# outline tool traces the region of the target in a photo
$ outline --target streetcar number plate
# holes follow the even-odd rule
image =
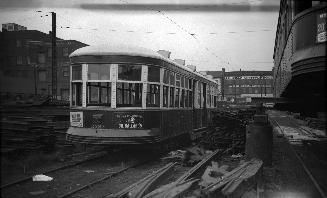
[[[70,122],[71,126],[78,127],[83,127],[83,112],[70,112]]]

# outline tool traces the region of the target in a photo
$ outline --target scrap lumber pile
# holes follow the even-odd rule
[[[212,165],[206,168],[201,178],[187,177],[183,176],[190,174],[185,173],[182,177],[174,181],[161,186],[148,193],[142,193],[143,197],[152,198],[159,198],[164,197],[168,198],[183,197],[228,197],[241,198],[249,195],[253,197],[256,195],[257,186],[261,181],[261,169],[263,162],[258,159],[252,159],[248,161],[241,160],[238,166],[230,170],[229,165],[226,164],[219,166],[217,162],[211,161]],[[136,195],[139,193],[133,193],[130,197],[137,197],[132,195]],[[124,197],[115,195],[111,197]]]
[[[211,150],[219,148],[224,149],[230,148],[233,147],[235,152],[240,153],[238,152],[243,152],[245,147],[245,127],[241,125],[233,124],[235,125],[229,125],[227,124],[223,126],[218,126],[208,131],[201,140],[200,145],[202,145],[205,149],[209,149]]]
[[[212,151],[203,149],[204,148],[198,147],[191,147],[184,150],[180,150],[172,151],[169,153],[167,154],[169,155],[162,158],[161,159],[162,161],[167,162],[178,162],[186,166],[192,166],[204,159],[206,155],[207,155],[213,152]]]
[[[21,154],[27,151],[40,150],[48,151],[53,150],[57,143],[61,143],[65,144],[65,136],[64,134],[69,125],[69,118],[68,109],[58,108],[36,107],[23,107],[15,106],[17,107],[2,108],[1,113],[2,117],[1,122],[1,153],[10,156],[14,153],[17,154]]]
[[[306,118],[307,124],[310,128],[321,130],[325,130],[326,128],[326,121],[322,119],[312,118]]]
[[[203,186],[203,192],[211,197],[216,197],[220,195],[228,196],[233,197],[241,197],[245,191],[256,186],[257,179],[253,178],[256,176],[260,176],[258,174],[262,166],[263,162],[258,159],[252,159],[248,162],[241,161],[240,165],[234,169],[229,172],[225,170],[229,167],[224,165],[219,167],[218,168],[218,164],[214,163],[211,167],[208,167],[203,176],[200,185]]]

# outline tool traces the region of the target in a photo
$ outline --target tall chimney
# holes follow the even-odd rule
[[[224,100],[224,96],[225,92],[224,94],[225,84],[224,86],[225,82],[224,84],[225,78],[225,68],[222,68],[222,75],[221,84],[221,88],[222,100]]]

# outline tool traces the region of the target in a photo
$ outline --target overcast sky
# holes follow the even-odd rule
[[[273,52],[276,28],[278,18],[279,0],[201,0],[196,1],[188,0],[159,0],[155,1],[145,0],[109,0],[105,1],[95,0],[75,0],[71,1],[63,0],[31,0],[27,1],[13,0],[0,0],[0,24],[12,22],[25,26],[31,30],[37,30],[48,33],[51,29],[51,14],[47,13],[52,11],[57,13],[57,34],[58,38],[78,40],[90,45],[103,44],[128,44],[145,47],[156,51],[160,49],[171,51],[171,58],[185,59],[187,64],[196,65],[198,71],[209,70],[220,70],[224,67],[228,71],[241,70],[271,70],[273,65]]]

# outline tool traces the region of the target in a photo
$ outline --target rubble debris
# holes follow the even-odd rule
[[[230,157],[235,158],[240,158],[244,156],[240,153],[236,154],[237,155],[234,154]]]
[[[243,163],[239,166],[231,171],[225,174],[221,177],[217,178],[215,182],[209,185],[205,188],[202,190],[207,194],[211,194],[221,189],[221,193],[226,196],[231,194],[240,186],[243,181],[248,179],[256,175],[259,170],[262,166],[263,163],[262,160],[256,159],[250,159],[252,160]]]
[[[175,151],[171,151],[170,154],[169,152],[167,157],[165,157],[162,158],[160,159],[166,162],[171,162],[175,161],[175,162],[179,161],[177,162],[182,162],[184,160],[186,151],[181,150],[177,150]]]
[[[202,174],[202,179],[199,185],[205,187],[215,182],[228,172],[227,169],[228,169],[228,165],[223,165],[220,167],[218,167],[218,163],[213,161],[212,162],[212,166],[208,166],[203,175]]]
[[[188,148],[184,151],[185,150],[180,150],[172,151],[169,153],[167,157],[164,157],[160,159],[164,161],[167,162],[180,162],[188,166],[192,166],[200,161],[206,156],[213,153],[213,152],[209,150],[205,150],[202,148],[195,146],[193,147]]]
[[[164,177],[166,177],[173,169],[173,167],[177,164],[175,163],[170,163],[168,164],[162,168],[156,171],[134,184],[122,190],[114,195],[107,197],[117,197],[115,198],[122,197],[126,197],[126,196],[135,198],[144,196],[145,194],[150,192],[153,190],[154,186],[157,182],[162,181]]]
[[[34,195],[34,196],[43,194],[46,192],[42,190],[38,190],[40,191],[35,191],[29,192],[30,195]]]
[[[176,181],[165,185],[155,190],[144,196],[144,198],[159,198],[163,197],[168,198],[181,197],[183,193],[187,191],[188,189],[192,187],[192,185],[199,181],[199,179],[191,179],[186,181],[180,182]]]
[[[32,181],[52,181],[53,179],[53,178],[42,174],[40,175],[35,175],[32,177]]]
[[[84,172],[89,173],[94,173],[96,171],[92,170],[84,170]]]

